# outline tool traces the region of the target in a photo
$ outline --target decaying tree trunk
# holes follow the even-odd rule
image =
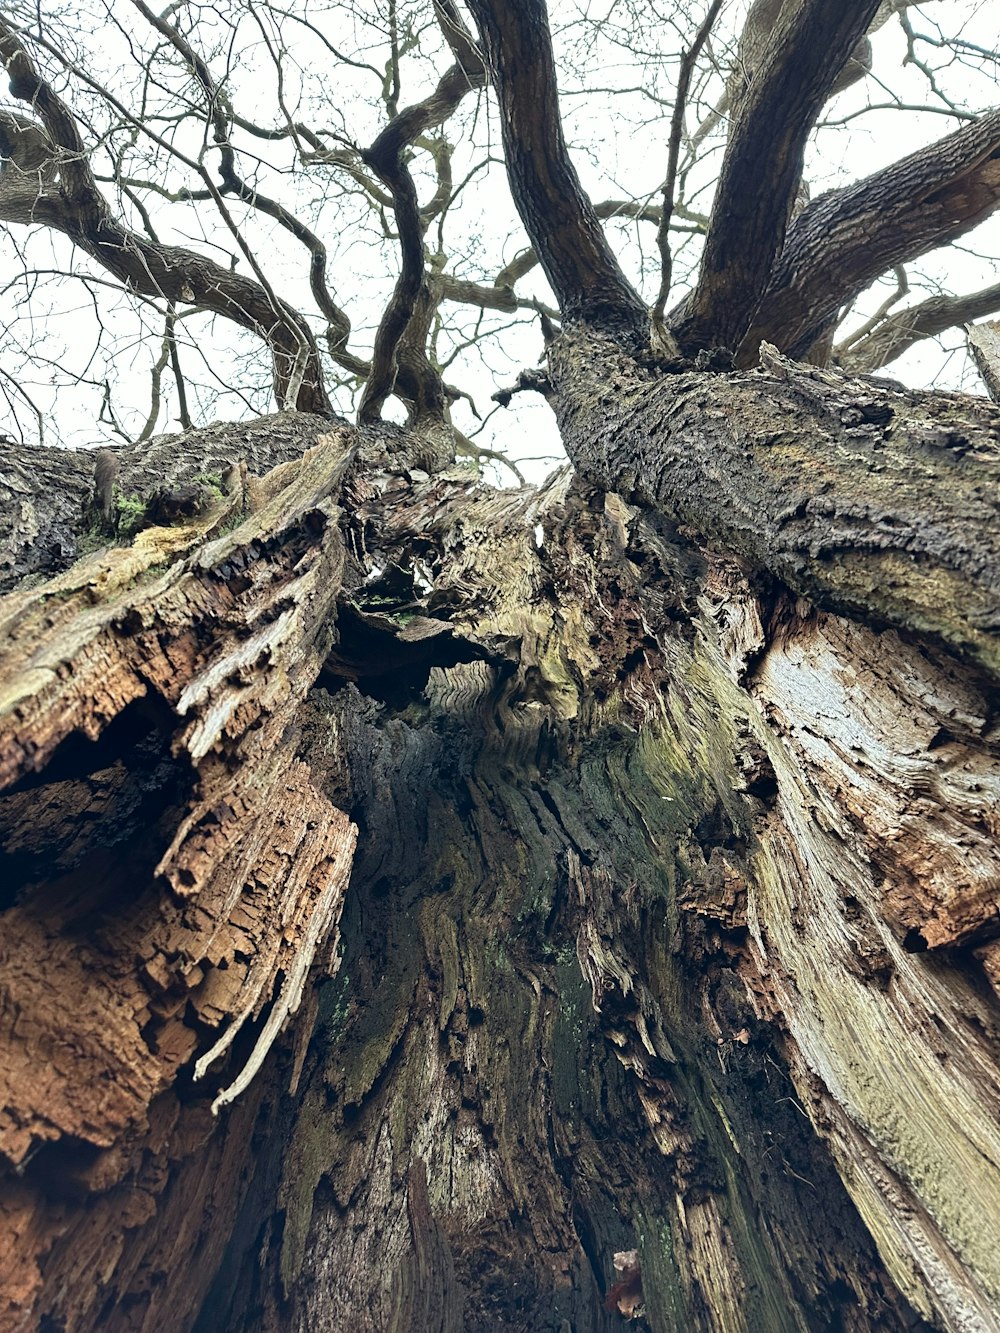
[[[651,1330],[1000,1329],[1000,1164],[996,497],[1000,412],[984,400],[914,393],[765,355],[754,372],[671,374],[570,334],[549,348],[553,402],[577,464],[540,491],[493,492],[458,469],[431,477],[400,462],[398,432],[275,417],[275,470],[233,488],[203,480],[199,512],[94,553],[2,602],[3,925],[0,985],[5,1182],[0,1208],[4,1329],[614,1330],[628,1316]],[[174,485],[250,455],[244,427],[174,443]],[[251,473],[269,464],[267,420],[255,426]],[[51,497],[18,497],[39,522]]]
[[[967,232],[1000,202],[1000,115],[987,113],[879,175],[800,206],[804,146],[824,103],[863,63],[879,0],[755,4],[728,92],[728,141],[695,286],[669,311],[670,170],[660,210],[662,285],[652,316],[623,273],[566,150],[543,0],[467,0],[476,31],[444,0],[434,8],[455,62],[426,99],[396,113],[360,158],[390,192],[401,270],[368,364],[346,349],[350,324],[327,290],[323,240],[238,175],[224,90],[181,26],[137,3],[201,89],[221,175],[185,158],[220,207],[225,193],[263,211],[306,245],[331,357],[366,382],[358,429],[332,418],[311,321],[273,293],[245,245],[255,278],[132,231],[102,194],[85,125],[31,55],[43,38],[0,17],[0,56],[23,115],[0,115],[7,221],[59,230],[136,294],[207,308],[252,330],[271,348],[277,402],[305,410],[92,455],[6,445],[0,467],[0,1167],[0,1333],[305,1333],[609,1333],[627,1320],[658,1333],[900,1329],[1000,1333],[1000,730],[1000,408],[981,398],[916,392],[851,370],[884,365],[919,328],[990,313],[991,293],[861,337],[829,368],[832,327],[843,304],[885,269]],[[521,378],[553,407],[572,465],[540,490],[493,491],[447,461],[459,446],[428,337],[444,278],[426,273],[424,216],[407,161],[417,142],[488,78],[498,103],[512,198],[558,306],[544,368]],[[406,429],[379,420],[388,394],[407,404]],[[995,381],[995,335],[979,333],[978,355]]]

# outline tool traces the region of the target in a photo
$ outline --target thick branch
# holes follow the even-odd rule
[[[521,310],[544,312],[549,319],[558,320],[561,314],[558,310],[530,298],[518,297],[511,287],[480,284],[469,280],[457,278],[449,274],[441,274],[435,278],[435,285],[443,300],[511,313]]]
[[[395,387],[398,365],[398,351],[412,318],[424,284],[423,230],[415,184],[400,152],[389,152],[384,160],[366,154],[366,159],[391,191],[401,254],[400,272],[393,292],[379,325],[372,354],[371,371],[359,408],[359,422],[371,423],[380,419],[383,406]],[[420,390],[421,406],[440,416],[444,401],[439,378],[428,363]]]
[[[993,111],[936,143],[851,186],[825,194],[808,206],[794,223],[771,282],[740,351],[739,364],[751,365],[761,340],[773,341],[791,356],[802,357],[831,324],[841,306],[888,269],[958,237],[977,225],[1000,205],[1000,110]]]
[[[469,6],[478,24],[498,97],[507,169],[514,201],[565,318],[641,338],[647,321],[643,305],[621,270],[570,159],[560,121],[554,61],[544,0],[524,0],[513,6],[498,0],[470,0]]]
[[[199,304],[254,332],[268,343],[274,359],[275,395],[283,403],[294,376],[302,375],[294,403],[298,410],[330,414],[315,341],[303,317],[261,283],[222,267],[206,257],[184,248],[153,243],[117,220],[97,186],[72,113],[39,76],[13,27],[0,15],[0,54],[11,76],[11,91],[38,109],[58,167],[58,183],[49,172],[36,174],[37,191],[27,210],[20,194],[10,210],[4,210],[4,193],[0,190],[0,218],[21,223],[31,221],[59,230],[136,293],[181,304]],[[3,121],[16,158],[18,136],[24,134],[24,118],[8,116]],[[20,176],[20,187],[32,177]]]
[[[934,296],[917,305],[901,311],[886,319],[837,358],[838,365],[850,372],[873,372],[888,364],[901,355],[917,342],[1000,310],[1000,283],[976,292],[960,296]]]
[[[897,392],[885,383],[795,364],[769,348],[760,371],[652,377],[605,343],[562,336],[548,348],[555,407],[568,453],[580,470],[632,500],[693,528],[724,550],[732,550],[820,605],[941,640],[958,653],[974,658],[1000,678],[1000,411],[983,399],[960,395]]]
[[[696,290],[677,314],[673,331],[683,351],[714,347],[736,348],[748,327],[753,310],[769,283],[774,262],[782,247],[788,219],[801,176],[804,147],[812,125],[858,41],[864,35],[878,8],[878,0],[802,0],[801,4],[785,6],[772,33],[758,73],[736,107],[717,191]]]

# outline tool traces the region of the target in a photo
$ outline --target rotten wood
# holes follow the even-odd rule
[[[148,529],[127,549],[102,550],[38,590],[14,593],[3,602],[0,710],[0,825],[3,829],[5,906],[0,983],[0,1038],[4,1051],[0,1141],[5,1162],[22,1181],[4,1207],[4,1271],[11,1279],[0,1327],[33,1328],[40,1306],[78,1326],[119,1295],[126,1273],[63,1290],[63,1267],[42,1262],[65,1228],[63,1198],[104,1192],[137,1182],[155,1119],[188,1120],[177,1101],[179,1074],[209,1087],[203,1105],[217,1111],[244,1091],[305,995],[310,969],[334,947],[356,836],[354,824],[315,784],[294,743],[297,711],[330,642],[346,552],[336,537],[336,494],[353,454],[350,441],[329,434],[303,459],[275,470],[259,490],[257,512],[225,532],[240,502],[223,501],[213,514],[178,527]],[[108,1226],[132,1228],[151,1220],[171,1173],[168,1168],[130,1222],[111,1214]],[[61,1181],[55,1193],[45,1185],[54,1171]]]
[[[416,483],[355,452],[360,433],[343,427],[260,482],[251,514],[233,497],[182,526],[152,529],[4,602],[4,846],[22,889],[5,913],[3,981],[7,1082],[0,1148],[18,1163],[0,1220],[10,1295],[2,1327],[26,1331],[46,1316],[77,1330],[143,1328],[281,1330],[293,1322],[403,1332],[433,1309],[447,1329],[519,1325],[611,1333],[622,1317],[616,1257],[636,1251],[643,1303],[624,1302],[653,1328],[798,1329],[801,1309],[844,1330],[990,1327],[1000,1288],[994,1253],[1000,1094],[995,1056],[997,757],[994,692],[978,666],[864,621],[815,610],[721,545],[707,504],[701,536],[563,474],[541,492],[494,492],[456,474]],[[766,374],[714,377],[715,392],[767,392],[800,422],[805,389],[779,360]],[[845,381],[810,380],[838,417]],[[941,411],[984,412],[968,400],[944,399]],[[106,1256],[96,1280],[80,1266],[96,1252]]]

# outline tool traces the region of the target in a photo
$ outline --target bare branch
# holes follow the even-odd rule
[[[411,385],[417,392],[411,403],[411,416],[444,419],[445,395],[440,377],[426,356],[426,338],[432,312],[430,298],[424,276],[423,234],[426,220],[422,217],[413,180],[404,159],[404,151],[429,129],[446,121],[469,91],[485,85],[486,73],[482,58],[451,7],[439,6],[441,23],[458,58],[426,100],[397,113],[362,157],[391,192],[402,258],[400,276],[377,331],[371,371],[359,409],[360,422],[378,421],[385,402],[396,384],[402,340],[407,336],[407,359],[410,363]],[[422,308],[423,322],[416,320],[418,305]]]
[[[351,331],[350,320],[335,302],[327,285],[327,250],[320,238],[297,217],[281,204],[247,185],[236,169],[236,156],[230,141],[230,125],[232,110],[228,97],[217,85],[207,64],[175,26],[156,15],[142,0],[131,0],[134,6],[152,26],[170,42],[182,57],[205,93],[208,113],[212,122],[215,143],[220,151],[219,173],[225,188],[250,206],[271,217],[303,244],[310,253],[310,288],[317,305],[330,325],[330,350],[345,348]],[[307,356],[296,358],[305,374]]]
[[[890,309],[909,292],[909,282],[905,267],[897,264],[893,269],[897,282],[895,290],[886,297],[869,319],[843,339],[834,350],[838,358],[845,354],[885,320]]]
[[[556,309],[532,299],[519,297],[507,286],[489,286],[458,278],[448,274],[443,274],[435,278],[435,285],[445,300],[511,313],[518,310],[542,311],[550,320],[559,320],[560,312]]]
[[[11,90],[38,109],[57,157],[59,190],[50,190],[45,179],[31,209],[30,220],[63,232],[125,284],[128,290],[182,304],[198,303],[263,337],[273,351],[276,397],[283,403],[288,380],[303,345],[309,350],[311,371],[303,383],[296,408],[332,415],[312,334],[302,316],[274,294],[232,220],[217,189],[197,163],[165,145],[189,167],[203,175],[222,214],[262,281],[258,282],[238,274],[191,250],[150,242],[115,218],[95,182],[73,114],[38,74],[15,28],[0,14],[0,55],[11,74]],[[130,122],[135,119],[103,89],[102,93]],[[20,206],[9,220],[25,222]],[[9,120],[4,123],[9,134],[19,131]],[[88,76],[74,69],[86,81]]]
[[[837,358],[839,364],[849,371],[875,371],[893,361],[920,340],[939,335],[949,328],[960,326],[1000,310],[1000,283],[976,292],[960,296],[934,296],[917,305],[901,311],[880,323],[861,339],[852,343]]]
[[[721,7],[722,0],[713,0],[690,48],[684,54],[681,62],[668,144],[668,165],[663,191],[663,203],[657,231],[657,243],[661,260],[661,281],[652,316],[654,325],[659,326],[662,322],[671,285],[672,259],[669,244],[669,233],[673,204],[684,115],[691,75],[699,54],[710,32]]]
[[[878,0],[803,0],[785,5],[770,35],[759,68],[735,108],[696,289],[671,321],[675,337],[685,352],[714,347],[736,349],[768,284],[776,257],[781,251],[788,220],[801,177],[804,148],[810,130],[859,39],[863,37],[879,6]]]
[[[559,113],[554,59],[544,0],[524,0],[513,6],[498,0],[468,0],[478,25],[498,98],[508,176],[516,206],[565,318],[620,332],[639,341],[645,337],[646,314],[644,306],[620,269],[591,203],[583,191],[567,149]]]

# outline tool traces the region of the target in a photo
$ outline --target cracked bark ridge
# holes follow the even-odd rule
[[[759,370],[725,375],[698,373],[665,376],[622,355],[610,341],[564,337],[548,349],[554,404],[568,453],[583,472],[745,558],[819,604],[937,639],[986,668],[996,678],[1000,674],[999,609],[997,597],[997,483],[1000,466],[1000,419],[992,403],[962,395],[911,393],[884,381],[801,365],[764,346]]]
[[[110,533],[95,532],[93,507],[97,486],[97,456],[88,451],[7,443],[0,458],[0,590],[11,590],[26,576],[52,573],[73,563],[90,542],[110,540]],[[278,464],[299,458],[332,425],[328,419],[303,413],[280,413],[243,423],[222,423],[183,434],[164,434],[142,443],[117,446],[113,450],[118,467],[114,480],[119,499],[143,503],[158,489],[172,491],[200,480],[218,493],[231,466],[245,463],[250,477],[261,476]]]

